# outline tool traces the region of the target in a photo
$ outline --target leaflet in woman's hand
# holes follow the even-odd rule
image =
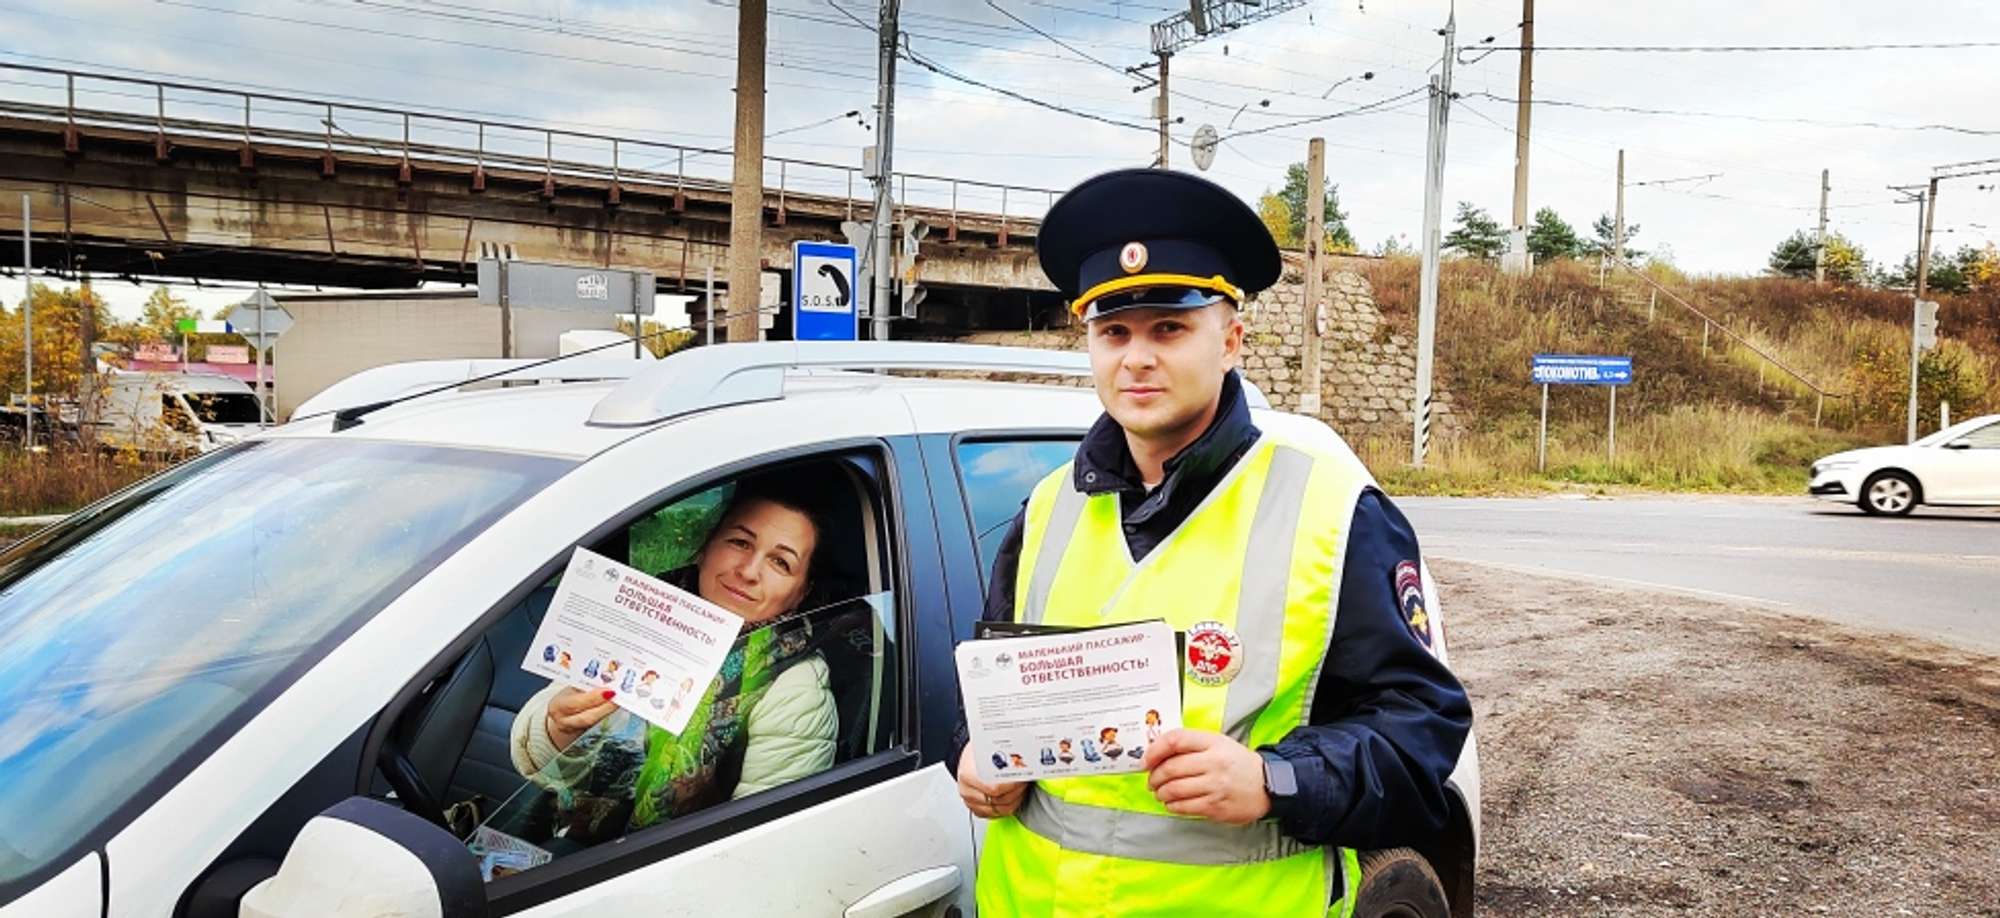
[[[719,673],[744,619],[693,594],[581,547],[575,550],[522,665],[525,670],[591,691],[612,691],[615,704],[668,731],[679,734]]]
[[[1085,630],[961,642],[955,652],[971,743],[979,777],[988,783],[1137,772],[1146,746],[1180,724],[1180,683],[1174,631],[1162,620]]]

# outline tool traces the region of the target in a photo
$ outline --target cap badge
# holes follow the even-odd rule
[[[1133,241],[1126,244],[1122,249],[1119,256],[1119,262],[1122,269],[1128,274],[1137,273],[1146,266],[1149,254],[1145,245],[1141,242]]]
[[[1188,629],[1185,638],[1186,676],[1198,685],[1212,687],[1226,685],[1234,679],[1242,667],[1243,657],[1241,640],[1235,632],[1218,622],[1205,621],[1196,623]]]

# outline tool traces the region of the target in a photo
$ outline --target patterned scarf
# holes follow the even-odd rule
[[[648,725],[645,758],[634,787],[635,805],[629,828],[639,829],[719,801],[724,790],[716,779],[718,766],[728,752],[742,742],[747,715],[783,670],[800,659],[809,649],[810,629],[803,620],[763,626],[739,638],[726,658],[721,671],[696,708],[685,730],[678,737],[659,727]]]
[[[496,814],[496,827],[526,837],[543,837],[558,829],[568,838],[589,846],[727,800],[732,789],[721,775],[725,764],[740,765],[748,716],[779,675],[816,651],[810,625],[803,616],[792,616],[767,623],[737,637],[719,674],[703,693],[685,729],[677,736],[621,709],[581,738],[543,770],[537,781],[553,793],[540,795],[540,803]],[[539,822],[542,833],[530,828]]]

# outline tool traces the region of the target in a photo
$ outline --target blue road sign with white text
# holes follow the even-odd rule
[[[1533,383],[1541,385],[1623,385],[1631,383],[1633,378],[1632,357],[1538,354],[1533,356],[1532,373]]]
[[[852,245],[801,241],[794,243],[791,305],[794,321],[794,339],[799,340],[858,340],[857,273],[857,249]]]

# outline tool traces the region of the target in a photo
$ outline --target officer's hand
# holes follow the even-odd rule
[[[1246,825],[1269,814],[1271,804],[1264,786],[1263,759],[1257,753],[1224,734],[1178,728],[1168,732],[1146,749],[1142,763],[1149,773],[1149,785],[1158,800],[1172,813],[1200,817],[1232,825]]]
[[[957,772],[959,793],[963,802],[974,815],[989,819],[995,819],[1010,815],[1018,809],[1032,782],[1014,782],[998,784],[987,784],[979,779],[972,747],[969,743],[961,756]]]
[[[565,749],[580,736],[615,711],[617,707],[613,702],[614,692],[566,688],[553,697],[548,704],[545,728],[552,743],[557,750]]]

